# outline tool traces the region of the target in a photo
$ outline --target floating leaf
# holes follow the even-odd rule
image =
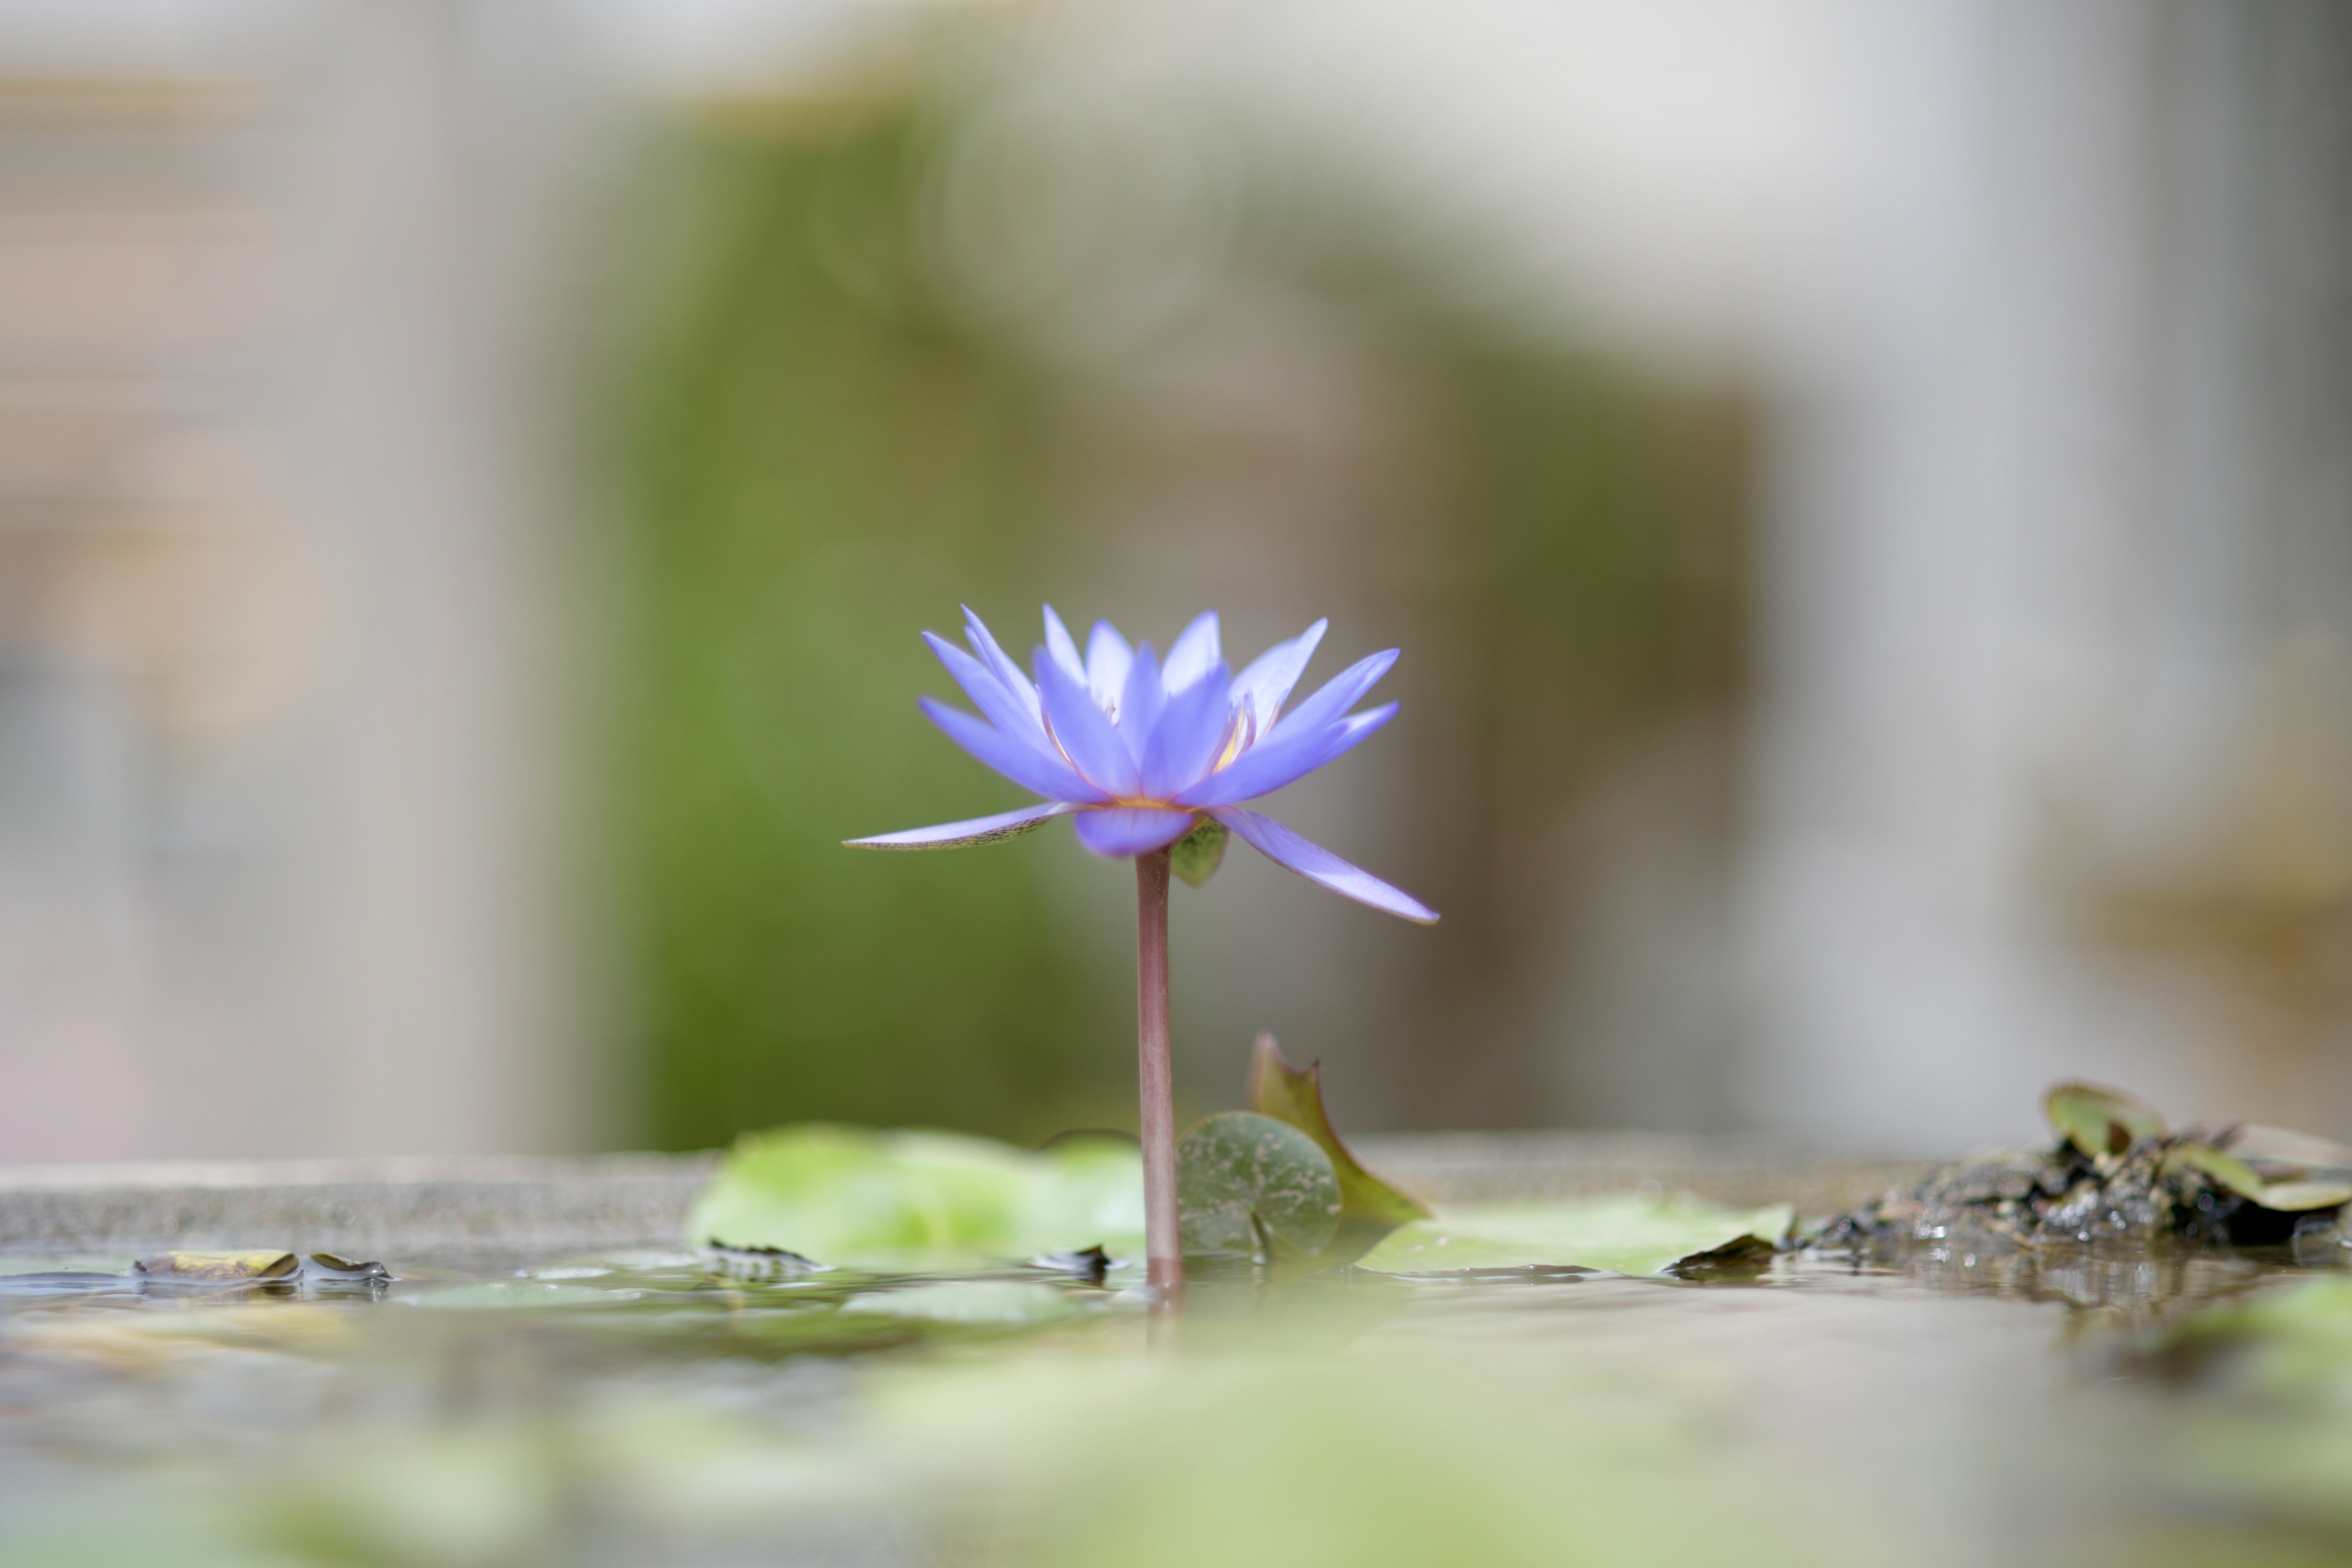
[[[815,1122],[742,1137],[695,1203],[688,1224],[689,1244],[749,1256],[768,1248],[825,1263],[938,1268],[986,1258],[1018,1258],[1102,1244],[1121,1257],[1139,1256],[1143,1226],[1139,1152],[1130,1141],[1107,1136],[1069,1139],[1036,1153],[987,1139],[938,1132],[890,1132]]]
[[[1514,1268],[1579,1267],[1634,1275],[1658,1274],[1727,1248],[1768,1247],[1786,1235],[1793,1215],[1786,1204],[1751,1210],[1733,1210],[1690,1199],[1654,1200],[1626,1194],[1560,1203],[1464,1206],[1398,1228],[1358,1262],[1358,1268],[1391,1274],[1434,1274]]]
[[[286,1279],[299,1272],[301,1262],[295,1253],[273,1249],[240,1251],[169,1251],[141,1259],[132,1265],[132,1272],[153,1279],[205,1283],[255,1282]]]
[[[1171,847],[1171,869],[1176,877],[1193,888],[1202,887],[1213,876],[1221,865],[1229,838],[1229,829],[1213,818],[1203,817]]]
[[[1187,1132],[1177,1151],[1179,1203],[1183,1240],[1188,1250],[1244,1249],[1263,1253],[1269,1242],[1286,1251],[1310,1256],[1320,1253],[1334,1238],[1342,1211],[1340,1190],[1331,1160],[1308,1135],[1286,1122],[1257,1113],[1235,1111],[1213,1115]]]
[[[2045,1113],[2053,1129],[2084,1154],[2095,1157],[2123,1152],[2140,1139],[2162,1136],[2167,1129],[2163,1118],[2153,1108],[2126,1092],[2082,1081],[2065,1081],[2053,1086],[2045,1096]]]
[[[1426,1205],[1371,1174],[1355,1159],[1331,1126],[1323,1105],[1319,1081],[1319,1064],[1300,1070],[1288,1064],[1270,1033],[1257,1036],[1248,1079],[1247,1100],[1252,1111],[1288,1123],[1311,1138],[1329,1159],[1339,1183],[1345,1217],[1392,1227],[1431,1216]]]
[[[2259,1199],[2266,1184],[2260,1176],[2240,1158],[2210,1144],[2187,1143],[2168,1152],[2159,1169],[2167,1173],[2183,1168],[2197,1170],[2220,1187],[2237,1195]]]
[[[2305,1213],[2338,1207],[2352,1200],[2352,1186],[2338,1183],[2319,1181],[2289,1181],[2263,1184],[2254,1201],[2261,1206],[2280,1213]]]

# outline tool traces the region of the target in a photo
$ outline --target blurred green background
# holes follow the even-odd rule
[[[620,210],[600,452],[614,496],[621,698],[610,718],[612,835],[644,1140],[685,1148],[803,1117],[942,1125],[1034,1141],[1066,1126],[1131,1124],[1131,974],[1123,882],[1055,830],[980,852],[887,856],[845,852],[843,837],[1004,810],[1023,800],[919,719],[915,695],[953,693],[916,632],[953,632],[967,603],[1024,654],[1045,599],[1077,624],[1112,605],[1129,634],[1162,642],[1197,607],[1223,606],[1234,662],[1319,613],[1336,622],[1312,682],[1370,647],[1402,644],[1403,720],[1291,819],[1446,911],[1433,931],[1396,929],[1301,884],[1179,905],[1178,1027],[1185,1098],[1200,1110],[1233,1100],[1248,1036],[1306,976],[1365,998],[1301,1054],[1339,1057],[1333,1099],[1353,1122],[1560,1123],[1579,1110],[1526,1045],[1529,1013],[1557,978],[1560,911],[1588,847],[1565,831],[1597,781],[1656,738],[1727,734],[1745,698],[1748,420],[1736,394],[1661,387],[1465,301],[1412,220],[1372,185],[1198,121],[1140,150],[1090,143],[1082,124],[1000,112],[985,78],[939,69],[834,103],[708,103],[657,130]],[[1664,800],[1684,854],[1725,837],[1730,746],[1673,742]],[[1216,205],[1214,255],[1187,259],[1176,307],[1152,304],[1165,236],[1203,226],[1107,194],[1152,188],[1175,148],[1177,200]],[[1298,392],[1261,420],[1182,384],[1187,338],[1275,356],[1242,379]],[[1087,208],[1075,259],[1027,220]],[[1302,323],[1304,374],[1284,378],[1285,323]],[[1316,390],[1338,343],[1347,395]],[[1008,289],[1003,257],[1041,275]],[[1144,326],[1120,324],[1130,284]],[[1187,921],[1215,925],[1187,954]]]

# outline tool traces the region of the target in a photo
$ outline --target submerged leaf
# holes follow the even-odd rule
[[[1786,1204],[1751,1210],[1727,1209],[1695,1199],[1654,1200],[1629,1194],[1564,1202],[1526,1205],[1468,1205],[1400,1227],[1358,1262],[1358,1268],[1391,1274],[1433,1274],[1509,1268],[1580,1267],[1635,1275],[1659,1274],[1703,1258],[1750,1256],[1785,1237],[1793,1215]]]
[[[441,1287],[394,1299],[415,1307],[467,1310],[495,1310],[611,1307],[624,1305],[633,1298],[628,1294],[589,1285],[530,1280],[483,1280]]]
[[[1182,1237],[1188,1250],[1244,1249],[1262,1253],[1269,1243],[1289,1252],[1310,1256],[1320,1253],[1334,1238],[1342,1210],[1340,1189],[1330,1158],[1304,1131],[1269,1116],[1236,1111],[1213,1115],[1187,1133],[1177,1150],[1179,1202]]]
[[[952,1280],[893,1290],[871,1292],[851,1298],[839,1310],[847,1314],[919,1319],[937,1322],[1011,1325],[1056,1321],[1081,1310],[1069,1294],[1047,1285],[1034,1281]]]
[[[2139,1139],[2163,1136],[2167,1129],[2163,1117],[2146,1103],[2123,1091],[2081,1081],[2065,1081],[2055,1085],[2045,1094],[2044,1111],[2053,1128],[2082,1152],[2092,1157],[2122,1153]]]
[[[2219,1352],[2234,1352],[2231,1383],[2238,1390],[2291,1404],[2340,1410],[2346,1393],[2352,1390],[2352,1279],[2338,1275],[2209,1307],[2174,1323],[2147,1347],[2149,1362],[2177,1375],[2195,1375],[2209,1368]]]
[[[1229,839],[1229,830],[1214,818],[1203,817],[1171,847],[1171,868],[1173,874],[1191,887],[1203,887],[1220,868]]]
[[[1261,1032],[1256,1040],[1248,1081],[1247,1096],[1250,1110],[1288,1123],[1311,1138],[1328,1158],[1339,1184],[1345,1217],[1392,1227],[1431,1215],[1427,1206],[1371,1174],[1355,1159],[1331,1126],[1323,1105],[1319,1081],[1319,1064],[1300,1070],[1287,1063],[1272,1035]]]
[[[688,1244],[742,1254],[770,1247],[828,1264],[895,1263],[925,1268],[987,1258],[1012,1259],[1100,1245],[1125,1258],[1139,1255],[1143,1226],[1139,1152],[1131,1142],[1108,1136],[1070,1139],[1037,1152],[982,1138],[940,1132],[884,1131],[835,1124],[812,1123],[744,1135],[696,1201],[688,1220]]]

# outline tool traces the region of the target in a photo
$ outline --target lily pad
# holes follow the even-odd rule
[[[2147,1103],[2121,1090],[2076,1080],[2057,1083],[2045,1094],[2045,1115],[2055,1131],[2087,1156],[2119,1154],[2141,1139],[2163,1136],[2168,1128],[2162,1116]]]
[[[694,1204],[688,1226],[689,1244],[751,1256],[768,1248],[823,1264],[940,1268],[982,1258],[1012,1259],[1100,1245],[1122,1258],[1140,1255],[1143,1226],[1140,1155],[1133,1143],[1109,1136],[1071,1139],[1034,1153],[993,1140],[940,1132],[893,1132],[813,1122],[743,1137]]]
[[[1307,1134],[1328,1158],[1339,1184],[1345,1219],[1391,1227],[1431,1216],[1429,1207],[1368,1172],[1355,1158],[1330,1124],[1323,1104],[1319,1080],[1319,1063],[1299,1070],[1286,1061],[1270,1033],[1257,1036],[1249,1075],[1247,1097],[1251,1111],[1279,1120]]]
[[[1227,828],[1217,820],[1204,817],[1171,847],[1171,868],[1173,874],[1191,887],[1199,888],[1206,884],[1221,866],[1230,836]]]
[[[1209,1117],[1186,1134],[1177,1151],[1179,1203],[1182,1237],[1187,1250],[1244,1249],[1262,1254],[1271,1247],[1307,1257],[1320,1253],[1333,1240],[1344,1205],[1332,1161],[1311,1137],[1286,1122],[1253,1112],[1233,1111]]]
[[[1467,1205],[1399,1227],[1357,1263],[1360,1268],[1391,1274],[1442,1274],[1503,1269],[1579,1267],[1632,1275],[1660,1275],[1706,1255],[1734,1256],[1774,1244],[1788,1232],[1793,1215],[1786,1204],[1748,1210],[1726,1208],[1692,1199],[1655,1200],[1628,1194],[1565,1202],[1531,1205]]]

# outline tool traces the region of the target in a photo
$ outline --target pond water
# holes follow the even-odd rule
[[[242,1286],[124,1278],[129,1257],[0,1257],[0,1562],[10,1563],[525,1564],[1424,1563],[2300,1563],[2352,1561],[2352,1312],[2333,1232],[2293,1248],[1783,1255],[1745,1277],[1700,1282],[1569,1272],[1402,1279],[1347,1269],[1285,1274],[1236,1259],[1198,1267],[1181,1325],[1155,1327],[1124,1279],[1022,1267],[950,1279],[824,1271],[781,1280],[729,1278],[689,1253],[386,1258],[390,1281],[306,1275]]]

